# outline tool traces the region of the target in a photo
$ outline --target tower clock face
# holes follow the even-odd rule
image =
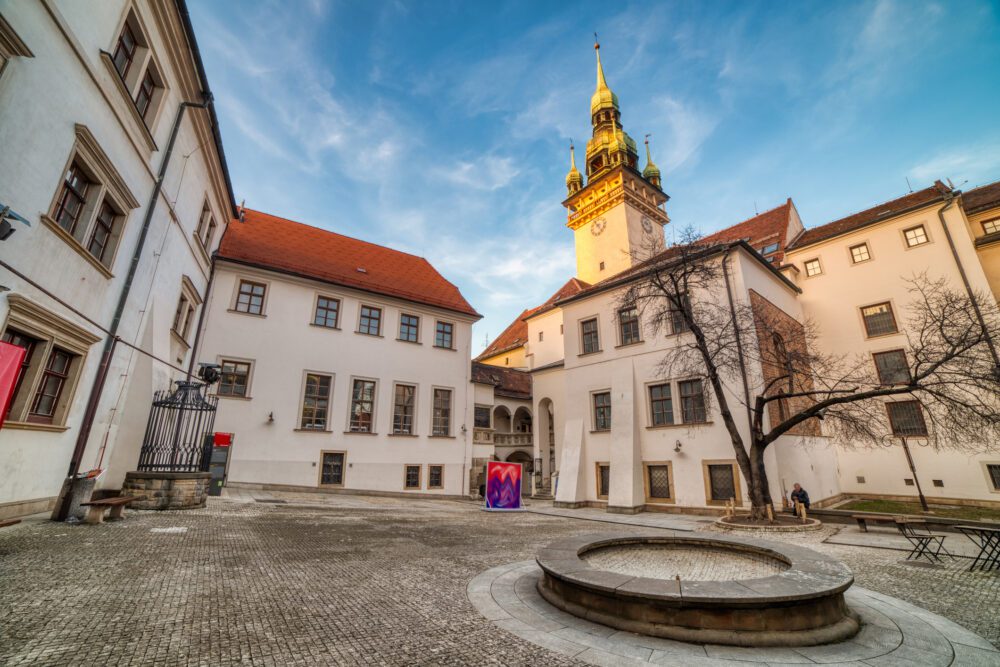
[[[593,235],[596,236],[600,235],[604,230],[606,226],[606,220],[603,218],[597,218],[592,224],[591,230]]]
[[[653,226],[652,220],[648,216],[643,216],[641,220],[641,224],[643,229],[647,234],[652,232]]]

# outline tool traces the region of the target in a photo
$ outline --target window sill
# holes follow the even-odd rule
[[[429,435],[428,438],[433,439],[452,439],[452,440],[456,439],[456,436],[448,435]]]
[[[234,400],[249,401],[253,398],[249,396],[225,395],[219,394],[215,394],[216,397],[220,399]]]
[[[589,431],[589,433],[594,434],[609,434],[611,433],[611,429],[594,429]]]
[[[398,342],[402,342],[415,345],[421,345],[423,344],[419,340],[415,341],[408,340],[400,338],[397,338],[396,341]]]
[[[445,488],[442,486],[429,486],[428,485],[427,490],[442,490]]]
[[[227,309],[227,312],[240,315],[254,317],[262,319],[267,317],[267,315],[263,313],[252,313],[244,311],[240,311],[231,307],[230,309]]]
[[[896,330],[895,332],[879,334],[871,335],[866,334],[865,338],[868,340],[883,338],[898,335],[902,332]]]
[[[197,233],[192,233],[193,244],[197,249],[197,254],[205,264],[211,264],[211,259],[209,251],[203,245],[200,238],[198,238]]]
[[[629,347],[631,347],[643,344],[646,340],[640,340],[633,342],[629,343],[625,343],[615,346],[615,349],[619,349]]]
[[[351,431],[349,430],[342,432],[346,435],[356,435],[371,436],[375,436],[379,434],[372,431]]]
[[[8,428],[20,430],[24,430],[46,432],[64,432],[69,430],[70,426],[27,422],[8,420],[3,423],[3,428]]]
[[[713,425],[713,421],[705,421],[701,422],[680,423],[660,425],[652,425],[644,427],[647,430],[655,430],[692,427],[701,426],[709,426]]]
[[[319,485],[318,483],[318,488],[344,488],[344,484],[343,483],[337,484],[326,484],[320,483]]]
[[[138,126],[141,135],[151,153],[159,150],[153,137],[142,116],[139,112],[130,93],[114,65],[112,54],[101,49],[101,59],[109,71],[110,75],[116,86],[125,100],[125,106],[129,111],[131,116]]]
[[[314,322],[310,322],[308,326],[314,327],[320,329],[338,331],[343,330],[338,326],[329,326],[318,324]]]
[[[103,277],[109,280],[114,278],[114,274],[104,265],[92,255],[87,250],[78,240],[59,225],[56,221],[46,214],[41,214],[40,219],[45,225],[65,242],[78,254],[94,267]]]
[[[407,433],[390,433],[387,437],[404,438],[416,438],[420,436],[417,434]]]
[[[604,349],[600,349],[590,352],[583,352],[578,354],[577,356],[579,357],[590,356],[599,354],[604,351],[602,350]]]
[[[457,349],[452,347],[446,347],[442,346],[434,345],[434,349],[449,351],[453,351],[453,352],[457,351]]]
[[[646,497],[646,504],[671,505],[676,504],[676,500],[672,498],[656,498]]]
[[[325,429],[320,429],[298,428],[293,429],[294,432],[313,433],[319,433],[332,434],[333,431]]]
[[[172,338],[186,350],[190,349],[191,346],[184,337],[179,334],[176,330],[172,328],[170,332]]]
[[[381,334],[374,334],[358,331],[353,332],[358,335],[370,337],[380,338],[384,338],[385,337]]]

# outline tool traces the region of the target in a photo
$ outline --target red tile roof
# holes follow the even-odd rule
[[[1000,180],[993,183],[978,187],[963,193],[962,198],[964,208],[967,214],[971,214],[994,207],[1000,206]]]
[[[244,222],[234,221],[227,226],[218,251],[220,258],[420,303],[478,317],[478,313],[464,298],[457,287],[441,276],[426,259],[374,244],[250,209],[244,209]]]
[[[580,292],[590,285],[575,278],[571,278],[545,302],[539,306],[525,310],[495,339],[476,357],[476,361],[494,356],[503,352],[514,349],[523,345],[527,342],[528,328],[526,320],[530,317],[554,306],[556,302]]]
[[[532,397],[532,378],[528,372],[510,368],[500,367],[474,362],[472,364],[472,381],[476,383],[493,385],[497,394],[505,396],[527,400]]]
[[[768,255],[775,265],[780,265],[784,252],[788,229],[791,219],[792,201],[789,197],[784,204],[707,236],[702,239],[700,243],[727,242],[745,240],[759,251],[764,247],[773,243],[779,244],[777,253]]]
[[[901,214],[905,212],[943,199],[951,190],[940,181],[935,181],[933,186],[903,196],[818,227],[808,229],[790,244],[789,248],[798,248],[844,234]]]

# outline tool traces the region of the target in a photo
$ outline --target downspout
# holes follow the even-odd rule
[[[194,367],[202,336],[204,322],[209,305],[213,287],[216,267],[216,256],[213,254],[210,265],[210,271],[206,287],[205,295],[199,316],[194,340],[192,344],[191,353],[187,371],[187,380],[191,382]]]
[[[978,321],[986,338],[987,344],[994,362],[994,375],[1000,382],[1000,356],[988,329],[983,315],[971,286],[949,229],[944,217],[944,212],[954,204],[954,194],[950,191],[946,196],[946,204],[936,211],[949,244],[950,250],[963,282],[965,289],[970,300]]]
[[[104,388],[114,353],[118,331],[128,300],[157,204],[184,113],[188,107],[201,108],[209,108],[212,101],[210,96],[206,95],[206,101],[202,103],[182,102],[179,106],[167,145],[144,217],[139,238],[135,247],[128,271],[105,342],[100,363],[88,401],[70,462],[66,480],[61,495],[62,501],[55,509],[52,519],[62,521],[67,518],[72,497],[71,488],[81,463]]]
[[[753,436],[753,424],[752,413],[750,405],[748,381],[743,349],[734,302],[728,268],[728,264],[731,248],[724,255],[722,263],[728,302],[734,331],[742,382],[749,429],[751,439]]]

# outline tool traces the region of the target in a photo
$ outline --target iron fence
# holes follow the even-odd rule
[[[195,382],[177,381],[175,391],[160,391],[155,393],[140,454],[137,470],[148,472],[208,472],[212,447],[211,435],[213,431],[218,398],[204,394],[207,385]]]

